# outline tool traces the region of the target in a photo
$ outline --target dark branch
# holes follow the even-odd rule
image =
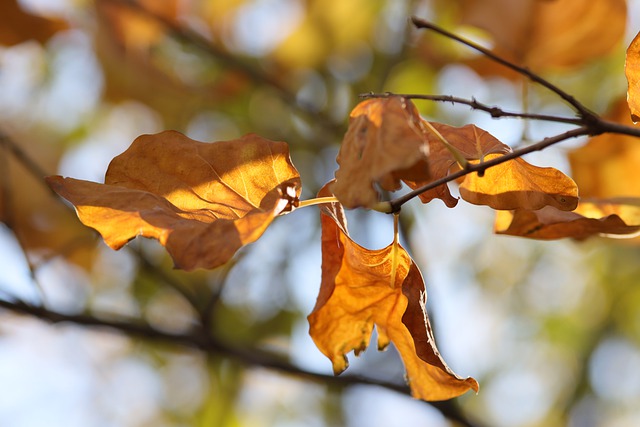
[[[87,327],[104,328],[118,331],[132,337],[178,345],[198,349],[205,352],[224,356],[247,366],[266,368],[307,380],[343,387],[358,385],[376,386],[410,396],[410,389],[406,385],[389,382],[356,375],[334,376],[307,371],[288,362],[282,356],[257,349],[250,349],[238,348],[223,342],[207,334],[203,329],[196,327],[187,333],[173,333],[159,330],[133,319],[115,320],[102,319],[93,315],[81,314],[67,314],[54,311],[43,307],[35,306],[19,301],[9,301],[0,299],[0,307],[18,314],[31,316],[52,323],[70,323]],[[477,427],[479,424],[473,423],[464,416],[452,401],[444,402],[427,402],[438,410],[446,417],[464,427]]]
[[[481,46],[471,41],[465,39],[442,28],[434,24],[416,17],[412,17],[413,24],[418,28],[431,30],[448,38],[454,40],[475,50],[481,53],[488,58],[526,77],[530,80],[546,88],[559,96],[574,108],[584,120],[594,119],[598,116],[572,96],[547,80],[537,74],[526,68],[515,64],[508,60]]]
[[[279,79],[261,70],[258,66],[242,60],[236,56],[221,49],[200,34],[187,28],[175,21],[167,18],[149,9],[135,0],[107,0],[113,3],[117,3],[137,11],[153,19],[167,29],[172,36],[197,48],[211,57],[216,59],[227,67],[240,73],[255,83],[273,88],[283,101],[291,107],[299,111],[320,124],[326,129],[338,132],[340,125],[336,123],[328,116],[307,103],[301,102],[291,90]]]
[[[536,114],[506,111],[496,106],[490,106],[473,99],[468,99],[447,95],[433,95],[411,94],[397,94],[389,92],[383,93],[369,93],[360,95],[361,98],[385,98],[397,96],[409,99],[416,99],[465,105],[469,106],[473,109],[487,112],[492,118],[512,118],[538,120],[543,121],[564,123],[569,124],[580,125],[585,121],[580,118],[563,117],[552,115]]]

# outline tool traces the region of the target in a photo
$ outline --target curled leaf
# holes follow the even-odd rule
[[[530,0],[461,0],[462,22],[488,30],[493,38],[494,51],[512,61],[538,71],[553,68],[567,68],[579,66],[611,52],[624,37],[627,14],[627,5],[625,0],[556,0],[552,1]],[[495,67],[491,69],[499,72]]]
[[[167,131],[158,134],[139,136],[125,152],[113,159],[107,171],[104,184],[54,176],[46,179],[55,191],[74,205],[80,219],[84,224],[97,230],[110,247],[117,250],[139,235],[156,239],[166,248],[178,268],[189,270],[197,268],[213,268],[227,262],[239,248],[258,239],[275,217],[293,208],[297,203],[300,190],[299,174],[291,163],[286,143],[267,140],[252,133],[236,140],[207,143],[195,141],[177,132]]]
[[[405,250],[396,243],[379,250],[369,250],[358,245],[348,235],[344,213],[338,203],[332,203],[324,206],[321,213],[322,230],[322,284],[315,308],[309,316],[310,334],[317,346],[332,361],[334,373],[339,374],[349,366],[345,355],[353,349],[357,354],[367,348],[375,324],[378,331],[378,347],[382,349],[392,342],[400,353],[407,372],[407,378],[414,397],[426,400],[444,400],[460,395],[471,389],[478,391],[478,383],[472,378],[460,378],[448,367],[437,350],[425,307],[426,297],[423,280],[419,270]],[[326,185],[321,194],[328,194]]]
[[[552,206],[558,209],[568,211],[575,209],[578,202],[578,189],[574,181],[557,169],[551,168],[541,168],[530,164],[520,158],[516,158],[486,169],[482,178],[476,171],[466,175],[460,187],[460,194],[463,199],[473,204],[486,205],[498,210],[525,209],[540,209],[545,206]],[[484,159],[488,161],[501,156],[503,154],[489,154]]]
[[[391,191],[399,189],[403,178],[414,179],[428,179],[429,172],[424,163],[428,155],[428,147],[424,138],[419,114],[412,101],[399,97],[369,99],[358,104],[350,114],[349,126],[337,158],[339,168],[336,172],[332,190],[335,195],[346,208],[365,207],[373,207],[378,201],[377,185],[385,190]]]
[[[640,122],[640,31],[630,44],[626,52],[625,68],[625,72],[628,83],[627,100],[631,113],[631,117],[634,123]]]
[[[497,234],[504,234],[537,239],[548,239],[573,238],[579,240],[595,235],[623,238],[635,237],[640,231],[640,199],[611,199],[605,200],[581,201],[575,211],[569,212],[550,206],[535,210],[498,211],[495,222],[494,229]]]
[[[580,189],[581,197],[598,198],[627,197],[640,197],[640,169],[638,165],[640,157],[640,144],[636,137],[611,133],[607,133],[590,138],[585,145],[569,152],[568,157],[571,165],[572,175]],[[625,99],[619,99],[605,118],[615,122],[632,126],[628,105]]]

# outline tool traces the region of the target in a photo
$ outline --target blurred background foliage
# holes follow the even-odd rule
[[[545,57],[535,47],[559,44],[564,34],[545,26],[535,31],[524,27],[536,0],[517,2],[482,0],[2,0],[0,12],[0,300],[23,301],[66,314],[91,314],[103,319],[130,319],[170,333],[182,333],[204,320],[216,338],[237,348],[270,352],[298,369],[287,375],[262,367],[259,358],[237,358],[65,323],[52,325],[0,309],[0,424],[11,426],[320,426],[458,425],[436,407],[384,388],[357,384],[342,386],[308,378],[304,372],[330,374],[331,366],[310,341],[306,317],[313,307],[320,280],[320,248],[317,210],[301,209],[276,222],[258,242],[242,250],[231,264],[215,271],[179,272],[156,242],[136,240],[119,252],[110,251],[43,183],[42,176],[55,173],[101,182],[108,163],[139,135],[173,128],[201,141],[228,140],[249,132],[288,142],[308,199],[334,174],[336,156],[349,114],[362,92],[385,92],[456,95],[509,109],[554,114],[572,114],[557,98],[526,83],[450,40],[413,29],[407,19],[416,14],[528,64],[602,115],[626,92],[623,70],[625,48],[640,27],[639,1],[618,2],[597,1],[611,28],[604,26],[599,37],[614,37],[610,47]],[[640,248],[605,240],[541,242],[491,235],[492,211],[463,203],[450,210],[437,200],[424,207],[416,200],[403,210],[403,239],[425,274],[430,311],[440,349],[455,372],[479,379],[481,393],[460,397],[449,408],[470,426],[640,426]],[[476,123],[513,147],[564,131],[558,124],[499,120],[461,106],[418,102],[423,116],[454,125]],[[393,349],[381,354],[371,349],[353,362],[347,373],[402,385],[403,368]],[[354,239],[370,248],[386,246],[392,238],[391,219],[379,213],[349,212]],[[554,166],[571,174],[567,152],[586,143],[581,139],[531,155],[527,160],[542,166]],[[637,196],[640,181],[626,180],[622,189]],[[557,22],[571,35],[577,19]]]

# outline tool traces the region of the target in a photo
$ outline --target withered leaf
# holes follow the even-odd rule
[[[324,205],[321,216],[322,232],[322,280],[320,292],[314,310],[309,316],[310,334],[317,346],[332,361],[334,373],[338,374],[345,370],[348,364],[346,354],[352,350],[358,353],[367,347],[375,324],[378,332],[378,347],[383,350],[391,341],[400,353],[407,372],[407,379],[414,397],[426,400],[444,400],[460,395],[471,389],[478,391],[478,383],[472,378],[460,378],[448,367],[437,350],[425,307],[426,295],[421,273],[406,251],[399,245],[394,243],[381,250],[369,250],[356,244],[349,236],[342,207],[337,203]],[[318,196],[330,195],[326,185]]]
[[[60,20],[49,19],[31,14],[22,9],[17,0],[3,0],[0,4],[0,45],[11,46],[30,40],[34,40],[40,43],[44,43],[56,33],[67,28],[67,24]]]
[[[496,233],[536,239],[549,239],[572,238],[581,240],[594,235],[613,236],[620,238],[635,237],[640,231],[640,199],[610,199],[606,200],[599,200],[581,201],[575,211],[569,212],[559,210],[555,207],[549,206],[536,210],[497,211],[494,229]]]
[[[640,158],[640,144],[637,138],[631,136],[608,133],[590,138],[585,145],[570,152],[568,156],[571,165],[572,175],[580,189],[581,197],[598,198],[627,197],[640,197],[640,169],[638,165]],[[625,99],[619,99],[613,106],[611,112],[605,117],[617,123],[633,126],[629,112],[629,108]]]
[[[419,113],[411,101],[400,97],[367,99],[356,106],[350,114],[349,126],[337,158],[339,167],[335,174],[336,179],[331,190],[346,208],[371,207],[377,203],[379,196],[375,187],[379,186],[385,190],[391,191],[399,189],[403,178],[414,179],[428,179],[428,170],[424,168],[428,153],[428,147],[424,138]]]
[[[490,153],[508,153],[510,148],[484,130],[474,125],[469,124],[462,127],[457,127],[435,122],[429,122],[466,160],[478,160]],[[402,180],[411,188],[415,189],[427,184],[431,181],[446,177],[456,165],[456,161],[450,150],[430,131],[426,131],[425,136],[428,142],[429,150],[428,168],[431,173],[431,180],[414,180],[406,179]],[[427,203],[435,198],[439,198],[449,207],[454,207],[458,201],[451,193],[447,185],[443,184],[433,189],[420,194],[420,198],[423,203]]]
[[[289,158],[287,143],[267,140],[252,133],[236,140],[207,143],[195,141],[177,132],[166,131],[158,134],[139,136],[126,151],[113,159],[107,171],[104,184],[54,176],[46,179],[52,188],[75,206],[80,219],[84,224],[97,230],[109,246],[117,250],[138,235],[156,239],[165,246],[178,268],[189,270],[197,268],[213,268],[227,262],[239,248],[258,239],[274,218],[297,204],[301,184],[298,173]]]
[[[481,178],[476,171],[466,175],[460,187],[460,194],[463,199],[473,204],[486,205],[498,210],[525,209],[539,209],[545,206],[552,206],[561,210],[569,211],[576,208],[578,201],[578,188],[572,179],[557,169],[548,167],[544,168],[531,165],[521,158],[516,158],[486,169]],[[502,154],[490,154],[484,157],[486,161],[502,156]]]
[[[634,123],[640,122],[640,31],[630,44],[626,52],[625,68],[625,72],[628,83],[627,100],[631,113],[631,117]]]
[[[548,204],[566,210],[574,209],[578,201],[576,184],[567,176],[554,168],[541,168],[532,165],[518,158],[487,169],[481,178],[474,172],[466,175],[460,186],[460,194],[463,199],[471,203],[491,206],[495,209],[538,209]],[[486,131],[473,125],[455,127],[439,123],[429,122],[467,161],[474,163],[490,160],[511,152],[510,148]],[[428,167],[432,174],[432,181],[445,177],[454,169],[459,167],[452,153],[433,133],[426,132],[429,145]],[[426,203],[435,198],[441,198],[447,206],[454,207],[458,200],[452,196],[447,185],[443,184],[420,195],[421,200]],[[410,187],[415,189],[429,183],[431,181],[414,181],[404,180]]]
[[[624,36],[627,13],[626,0],[556,0],[552,1],[522,0],[515,2],[511,0],[461,0],[462,22],[482,28],[488,31],[494,38],[494,51],[517,63],[538,71],[559,67],[565,68],[579,66],[612,51]]]

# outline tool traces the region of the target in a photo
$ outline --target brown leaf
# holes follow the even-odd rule
[[[627,100],[631,113],[631,117],[634,123],[640,122],[640,31],[635,37],[629,46],[626,53],[625,72],[628,83]]]
[[[640,199],[610,199],[606,200],[581,201],[575,211],[569,212],[559,210],[551,206],[547,206],[539,210],[498,211],[494,227],[496,233],[536,239],[558,239],[568,237],[581,240],[594,235],[615,236],[628,238],[637,236],[640,231]]]
[[[310,334],[319,349],[331,360],[336,375],[347,369],[348,362],[345,355],[353,349],[357,354],[367,347],[375,324],[378,331],[378,348],[383,349],[392,341],[399,352],[406,368],[408,381],[414,397],[426,400],[439,400],[448,399],[462,394],[470,389],[478,391],[478,383],[472,378],[463,379],[455,374],[446,364],[437,350],[425,307],[426,297],[423,279],[416,265],[402,247],[394,243],[381,250],[369,250],[358,245],[349,237],[342,207],[335,202],[322,207],[322,283],[316,306],[308,318],[310,323]],[[331,195],[326,186],[318,196]]]
[[[640,157],[640,144],[637,138],[630,136],[609,133],[590,138],[585,145],[570,152],[568,157],[570,162],[573,177],[580,189],[581,197],[598,198],[627,197],[640,197],[640,169],[638,165]],[[621,99],[613,105],[613,109],[606,117],[614,122],[633,126],[629,112],[629,108],[625,99]]]
[[[270,141],[252,134],[236,140],[205,143],[192,140],[177,132],[167,131],[158,134],[139,136],[125,152],[113,159],[107,171],[104,184],[54,176],[46,179],[54,190],[75,205],[79,218],[84,224],[97,230],[109,246],[117,250],[138,235],[157,239],[165,246],[178,268],[189,270],[197,268],[213,268],[227,262],[240,247],[257,240],[274,218],[297,204],[300,188],[299,174],[291,163],[286,143]]]
[[[461,0],[462,22],[469,25],[473,25],[486,30],[493,36],[494,51],[517,63],[538,71],[554,67],[575,67],[611,52],[623,38],[626,24],[627,8],[625,0],[555,0],[551,1],[533,0],[521,0],[517,2],[510,0]]]
[[[466,175],[460,187],[460,194],[463,199],[473,204],[486,205],[498,210],[525,209],[539,209],[545,206],[552,206],[561,210],[569,211],[575,209],[578,203],[578,188],[573,180],[558,170],[550,167],[542,168],[530,164],[520,158],[516,158],[487,169],[481,178],[476,171]],[[504,154],[490,154],[484,157],[486,162],[499,157]]]
[[[510,151],[509,147],[484,130],[474,125],[469,124],[462,127],[457,127],[435,122],[429,123],[454,147],[468,160],[477,160],[490,153],[506,153]],[[431,132],[427,130],[425,134],[428,141],[429,149],[428,169],[431,173],[431,180],[414,180],[406,179],[402,180],[411,188],[415,189],[427,184],[432,181],[446,177],[457,163],[450,150]],[[448,207],[454,207],[459,200],[452,196],[447,185],[443,184],[420,195],[422,202],[427,203],[436,198],[442,199]]]
[[[377,203],[379,196],[375,188],[376,184],[385,190],[391,191],[399,189],[403,178],[416,179],[427,179],[428,171],[424,167],[428,154],[428,147],[424,138],[419,112],[410,100],[399,97],[369,99],[358,104],[351,112],[349,126],[337,158],[339,168],[335,174],[336,179],[331,190],[346,208],[371,207]]]
[[[40,43],[44,43],[56,33],[67,28],[67,24],[62,21],[50,19],[38,16],[25,12],[20,6],[17,0],[3,0],[0,4],[0,45],[11,46],[30,40],[34,40]]]

